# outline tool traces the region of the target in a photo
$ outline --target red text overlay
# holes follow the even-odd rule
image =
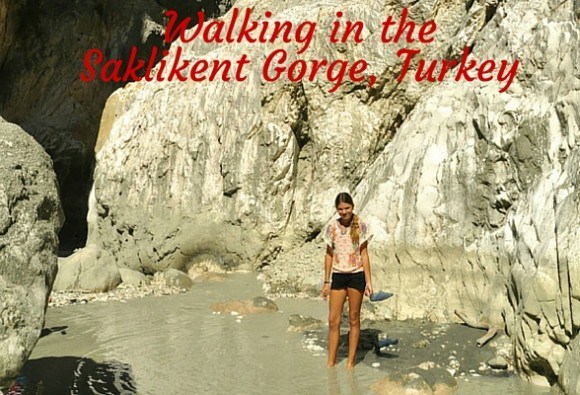
[[[168,23],[164,33],[164,39],[167,44],[173,44],[171,52],[154,46],[146,59],[138,57],[138,47],[132,47],[127,59],[106,59],[102,50],[96,48],[88,49],[83,60],[83,69],[80,74],[80,79],[88,83],[97,79],[105,82],[162,81],[201,82],[206,81],[241,82],[246,81],[250,72],[257,67],[264,82],[283,80],[290,82],[324,80],[330,83],[329,92],[335,92],[346,82],[372,87],[377,81],[377,77],[370,71],[367,59],[320,59],[309,55],[318,27],[317,22],[309,21],[294,22],[274,19],[270,11],[256,17],[251,8],[243,9],[233,8],[228,15],[230,20],[218,19],[206,20],[204,12],[198,12],[196,24],[192,29],[186,29],[194,22],[188,17],[180,20],[178,13],[171,10],[166,12]],[[398,17],[386,16],[381,25],[380,41],[385,45],[403,43],[414,44],[411,48],[403,47],[395,53],[400,62],[400,72],[396,78],[399,83],[410,77],[418,82],[441,82],[447,79],[458,82],[464,81],[497,82],[499,92],[506,92],[514,80],[520,63],[518,59],[512,61],[487,59],[480,61],[471,56],[471,47],[465,47],[460,58],[444,59],[423,59],[420,46],[426,46],[434,42],[437,26],[432,19],[419,25],[410,19],[406,7]],[[185,56],[182,46],[200,41],[206,44],[271,44],[276,48],[259,59],[260,65],[247,54],[242,54],[233,59],[220,59],[204,57],[190,58]],[[363,43],[364,22],[347,20],[342,11],[337,11],[327,35],[329,44]]]

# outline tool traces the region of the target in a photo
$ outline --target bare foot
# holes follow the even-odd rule
[[[346,366],[346,369],[349,370],[353,370],[355,366],[355,363],[352,363],[348,362]]]
[[[336,364],[337,363],[333,362],[328,361],[326,366],[328,367],[326,368],[331,368],[335,366]]]

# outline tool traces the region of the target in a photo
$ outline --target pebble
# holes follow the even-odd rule
[[[304,348],[311,351],[316,352],[324,351],[324,348],[321,346],[316,344],[317,338],[318,337],[311,337],[304,340],[304,342],[303,348]]]
[[[427,361],[418,365],[417,367],[424,370],[429,370],[434,368],[435,367],[435,363],[431,361]]]
[[[451,360],[449,364],[450,367],[455,369],[459,369],[461,366],[461,364],[456,360]]]
[[[425,348],[430,344],[429,340],[425,339],[422,339],[412,344],[412,347],[415,348]]]
[[[311,351],[323,351],[324,349],[324,348],[318,345],[310,344],[306,346],[307,349]]]
[[[115,289],[108,292],[100,293],[93,293],[78,291],[53,291],[50,296],[48,306],[56,308],[72,305],[114,301],[125,302],[130,299],[141,298],[147,296],[160,296],[177,294],[186,292],[189,290],[179,287],[169,286],[164,283],[158,282],[153,282],[149,285],[137,287],[128,285],[121,285]]]
[[[378,362],[374,362],[373,364],[372,362],[372,367],[374,368],[378,368],[380,367],[380,363]]]
[[[487,363],[491,368],[496,369],[507,369],[508,367],[508,362],[501,356],[496,356],[496,357],[488,361]]]

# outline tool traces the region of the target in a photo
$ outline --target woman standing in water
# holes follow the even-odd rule
[[[333,219],[325,229],[324,238],[327,245],[325,259],[325,272],[322,296],[325,300],[330,294],[329,307],[329,347],[327,367],[331,367],[336,364],[340,335],[340,324],[344,303],[348,298],[349,308],[349,321],[350,325],[347,370],[355,367],[355,360],[360,334],[360,311],[364,295],[371,296],[373,292],[370,265],[367,249],[367,244],[370,237],[367,225],[353,212],[354,204],[351,196],[347,193],[339,193],[335,200],[335,205],[339,218]]]

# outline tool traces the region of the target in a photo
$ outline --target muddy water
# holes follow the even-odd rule
[[[146,395],[173,394],[289,394],[371,394],[370,385],[384,377],[386,373],[361,360],[352,374],[346,371],[344,358],[334,370],[325,368],[325,350],[318,348],[317,341],[323,344],[324,340],[288,332],[288,317],[292,314],[310,315],[325,321],[327,313],[326,302],[313,300],[275,300],[280,310],[276,313],[244,316],[213,313],[208,306],[212,303],[236,299],[250,299],[263,293],[254,275],[235,275],[222,281],[197,284],[189,293],[162,297],[150,297],[123,302],[112,302],[48,309],[45,335],[41,338],[22,374],[8,394],[142,394]],[[459,394],[549,394],[549,389],[533,386],[516,378],[471,377],[459,380]]]

